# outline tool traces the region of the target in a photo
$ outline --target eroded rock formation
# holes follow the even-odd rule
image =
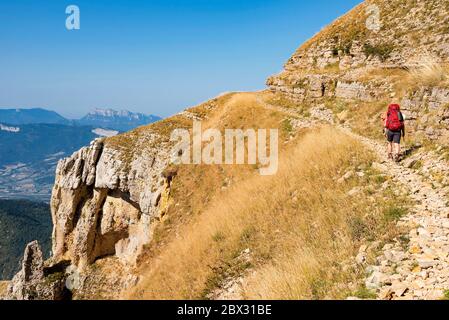
[[[168,164],[169,154],[168,149],[161,144],[154,148],[145,148],[144,144],[141,151],[130,155],[105,144],[103,140],[96,140],[90,146],[81,150],[58,164],[55,184],[51,204],[54,225],[53,238],[53,261],[69,260],[74,265],[82,269],[100,257],[115,255],[126,263],[132,263],[137,257],[142,246],[151,240],[151,221],[158,213],[159,201],[163,192],[169,187],[162,173]],[[151,136],[148,142],[155,142],[158,136]]]
[[[6,299],[15,300],[60,300],[67,296],[67,292],[65,289],[65,282],[64,274],[60,272],[52,272],[50,277],[46,274],[51,270],[44,267],[43,255],[37,240],[27,245],[25,251],[21,270],[12,280],[7,290]]]

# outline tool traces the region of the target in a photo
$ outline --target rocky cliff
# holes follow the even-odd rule
[[[101,140],[97,140],[88,148],[83,149],[58,164],[51,205],[54,224],[53,239],[54,260],[68,260],[81,269],[101,257],[113,254],[127,262],[132,262],[137,256],[142,245],[151,240],[151,221],[158,213],[158,207],[161,196],[169,186],[168,181],[161,175],[168,162],[168,149],[162,143],[153,149],[145,149],[142,154],[132,155],[130,159],[125,159],[121,152],[107,145]],[[149,135],[145,143],[152,144],[158,137]]]
[[[165,212],[170,192],[170,185],[175,173],[168,168],[173,144],[170,140],[171,129],[187,128],[193,118],[198,120],[215,107],[215,99],[196,108],[155,124],[137,129],[119,136],[106,139],[102,138],[94,140],[89,147],[85,147],[58,163],[51,201],[51,208],[53,224],[52,243],[52,257],[44,264],[37,241],[26,248],[24,261],[35,261],[39,275],[34,277],[34,272],[25,267],[11,283],[7,297],[15,299],[56,299],[68,297],[61,290],[51,295],[41,290],[36,293],[36,288],[45,288],[45,284],[57,274],[60,283],[72,283],[71,289],[81,294],[90,289],[85,286],[92,286],[91,278],[96,276],[89,268],[95,261],[104,259],[109,264],[114,266],[114,273],[105,275],[102,281],[118,283],[122,288],[136,280],[128,271],[133,268],[144,246],[151,242],[153,227]],[[29,288],[33,288],[33,294],[26,293]],[[108,297],[116,293],[111,292]]]
[[[411,125],[431,138],[436,138],[447,134],[446,126],[449,115],[447,106],[449,102],[449,89],[435,78],[420,86],[421,76],[410,80],[407,71],[418,69],[422,71],[432,69],[429,64],[447,64],[449,60],[449,31],[447,27],[447,14],[449,9],[447,1],[400,1],[367,0],[342,17],[338,19],[299,48],[288,61],[283,72],[268,79],[267,84],[273,92],[278,92],[299,103],[306,103],[318,99],[347,99],[355,101],[371,102],[382,101],[392,98],[401,103]],[[425,128],[414,121],[429,112],[436,118],[433,125]]]

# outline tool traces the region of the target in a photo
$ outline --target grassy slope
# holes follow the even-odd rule
[[[244,298],[342,298],[357,288],[361,274],[358,268],[344,267],[344,262],[353,257],[363,241],[393,237],[395,233],[389,213],[396,210],[392,193],[380,190],[384,179],[371,168],[372,156],[360,145],[335,129],[325,128],[308,134],[301,133],[281,149],[281,167],[277,175],[270,177],[260,177],[252,167],[181,167],[175,180],[172,198],[173,205],[156,233],[155,243],[150,246],[141,262],[142,282],[125,296],[136,299],[150,299],[203,298],[221,286],[226,278],[243,274],[246,269],[255,272],[245,287]],[[225,104],[220,112],[209,118],[209,124],[215,127],[258,125],[262,127],[282,127],[283,116],[264,109],[258,104],[254,94],[239,94]],[[341,183],[336,181],[350,168],[363,171],[366,176]],[[356,186],[367,186],[361,196],[349,197],[346,193]],[[244,249],[250,249],[252,257],[251,262],[243,262],[238,257]],[[282,140],[286,140],[289,133],[282,132]],[[221,183],[233,180],[230,187]]]
[[[395,235],[393,220],[405,213],[405,208],[398,208],[395,204],[409,202],[380,187],[385,179],[371,168],[372,156],[357,142],[332,129],[322,129],[304,137],[302,132],[281,149],[282,168],[277,176],[266,178],[260,177],[249,168],[195,167],[180,167],[172,194],[173,204],[161,226],[156,230],[156,241],[148,249],[141,262],[142,282],[125,296],[136,299],[161,298],[203,298],[216,289],[221,287],[228,277],[244,275],[246,270],[251,270],[251,275],[245,283],[244,298],[342,298],[358,288],[361,293],[368,293],[358,284],[362,277],[361,270],[347,262],[355,255],[360,244],[377,239],[387,240]],[[397,100],[412,91],[424,86],[448,87],[446,65],[432,66],[430,73],[424,62],[418,70],[388,69],[367,69],[358,80],[363,83],[385,80],[393,85]],[[366,33],[366,5],[362,4],[340,19],[298,49],[297,56],[316,43],[338,36],[338,49],[346,51],[353,40],[374,42],[374,46],[369,49],[377,55],[390,46],[380,37],[372,40]],[[333,99],[322,102],[357,132],[375,139],[382,139],[380,117],[391,99],[372,103],[358,101],[350,103]],[[241,107],[230,108],[226,102],[211,124],[227,124],[234,128],[249,122],[264,121],[282,127],[284,117],[276,113],[262,115],[250,93],[245,95],[245,99],[238,101]],[[383,16],[404,16],[414,5],[415,1],[406,4],[398,0],[392,2],[373,0],[368,3],[380,4]],[[363,172],[364,176],[340,184],[334,179],[352,168]],[[408,44],[421,44],[421,32],[444,33],[444,30],[423,30],[409,35]],[[391,33],[395,19],[386,20],[381,33]],[[306,115],[308,106],[299,106],[283,101],[281,106],[299,109]],[[362,194],[356,197],[348,197],[347,192],[356,186],[362,188]],[[253,259],[242,263],[241,252],[249,248]],[[288,63],[289,72],[302,72]],[[284,132],[283,140],[291,132]],[[229,180],[234,181],[229,188]],[[339,73],[338,68],[332,72]]]

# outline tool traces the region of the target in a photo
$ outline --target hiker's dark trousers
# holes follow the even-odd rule
[[[387,130],[387,136],[388,142],[392,143],[391,142],[395,143],[400,144],[401,140],[401,131],[393,131]]]

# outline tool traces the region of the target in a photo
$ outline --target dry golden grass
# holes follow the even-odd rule
[[[9,282],[7,281],[0,281],[0,297],[2,297],[6,292],[7,288],[9,284]]]
[[[360,101],[356,103],[344,104],[344,110],[349,111],[351,128],[356,132],[364,136],[371,138],[380,140],[384,139],[383,132],[383,128],[384,124],[382,118],[385,114],[387,110],[389,102],[387,101],[365,102]],[[331,104],[340,103],[337,101],[332,101]]]
[[[306,42],[297,50],[297,53],[303,52],[309,49],[313,45],[337,36],[340,38],[342,47],[341,49],[351,41],[354,40],[364,39],[366,30],[365,24],[366,20],[366,12],[365,14],[366,3],[364,2],[355,7],[343,16],[338,18],[334,22],[327,26]]]
[[[370,155],[355,141],[335,129],[323,128],[305,136],[282,153],[279,174],[270,177],[254,176],[233,186],[225,193],[215,198],[207,208],[188,223],[178,228],[175,236],[142,267],[142,281],[124,297],[134,299],[202,299],[219,286],[229,274],[240,275],[248,268],[255,270],[256,274],[245,289],[245,298],[279,298],[283,299],[343,297],[359,277],[357,270],[343,272],[343,262],[353,256],[360,242],[367,237],[378,238],[385,228],[382,212],[386,204],[383,195],[367,197],[349,197],[346,193],[360,181],[338,184],[335,178],[341,176],[348,167],[362,166],[369,172]],[[242,263],[237,257],[248,247],[252,253],[252,263]],[[375,188],[375,183],[363,182]],[[363,179],[371,179],[369,174]]]
[[[257,166],[249,165],[231,166],[223,165],[219,166],[197,165],[177,167],[177,175],[170,192],[170,205],[164,219],[155,225],[153,241],[146,248],[143,255],[139,259],[145,269],[150,259],[165,250],[167,244],[180,232],[181,227],[191,222],[197,215],[201,214],[210,203],[228,191],[229,187],[258,174]],[[262,128],[276,128],[281,129],[285,115],[265,108],[260,104],[259,97],[262,101],[268,96],[272,96],[271,92],[264,91],[255,93],[237,93],[228,95],[217,102],[217,108],[204,114],[208,117],[202,122],[203,130],[210,128],[216,128],[222,131],[227,128],[255,129]],[[279,135],[281,141],[286,140],[291,133],[280,130]],[[205,107],[201,106],[190,109],[195,112]],[[283,149],[285,144],[281,144],[279,149]]]
[[[440,62],[439,60],[431,55],[423,55],[416,63],[416,65],[408,70],[409,76],[407,80],[408,84],[415,87],[420,86],[432,87],[447,86],[449,85],[449,66]]]

